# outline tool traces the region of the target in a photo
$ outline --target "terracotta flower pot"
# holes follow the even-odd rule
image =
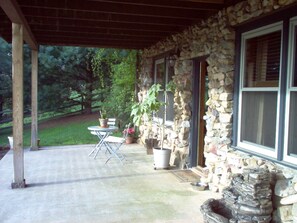
[[[130,144],[134,142],[134,138],[131,136],[127,136],[126,140],[126,144]]]
[[[108,119],[103,119],[99,118],[100,127],[105,128],[108,126]]]

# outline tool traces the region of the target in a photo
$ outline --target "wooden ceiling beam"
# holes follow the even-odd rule
[[[29,44],[30,48],[34,50],[38,50],[38,45],[34,36],[27,22],[27,21],[22,13],[22,12],[16,0],[0,0],[0,5],[3,10],[8,17],[11,21],[12,23],[21,24],[23,25],[23,31],[24,39],[27,44]]]
[[[142,49],[149,46],[149,45],[133,43],[132,41],[129,43],[122,43],[118,41],[116,42],[110,42],[102,41],[104,42],[94,41],[77,40],[75,41],[71,40],[69,41],[67,40],[61,41],[61,39],[53,39],[49,40],[48,38],[44,39],[40,39],[40,45],[47,45],[66,46],[72,46],[89,47],[108,48],[112,48],[131,49]]]
[[[217,10],[210,9],[204,12],[198,9],[194,8],[189,9],[169,8],[164,9],[164,8],[150,6],[142,7],[137,6],[132,4],[128,6],[123,3],[115,3],[117,4],[106,2],[80,1],[45,1],[34,1],[22,0],[20,6],[22,7],[26,6],[30,6],[34,10],[35,8],[52,9],[60,9],[69,10],[82,11],[102,13],[107,13],[111,15],[115,14],[128,15],[146,16],[150,17],[171,18],[181,18],[191,20],[202,17],[208,16],[211,11],[216,12]]]
[[[225,1],[223,0],[178,0],[176,1],[185,2],[190,2],[199,3],[203,3],[218,4],[224,4]]]
[[[155,37],[163,38],[169,35],[167,33],[160,31],[155,31],[135,30],[115,29],[100,28],[82,27],[70,27],[66,26],[60,27],[62,29],[57,30],[57,28],[53,26],[49,25],[31,25],[32,29],[38,33],[38,30],[45,30],[48,32],[56,32],[60,30],[67,32],[71,32],[78,33],[82,32],[83,33],[88,33],[91,35],[99,33],[102,34],[106,33],[110,35],[118,35],[131,36],[146,37],[150,38],[150,37],[154,38]]]
[[[94,28],[105,28],[107,31],[111,29],[116,29],[135,30],[156,31],[161,31],[165,33],[171,33],[180,31],[179,27],[171,26],[166,26],[152,25],[132,24],[122,23],[124,24],[113,22],[99,22],[83,21],[63,20],[59,20],[47,18],[48,19],[38,21],[36,20],[32,20],[30,21],[30,25],[49,25],[57,28],[57,30],[62,30],[63,32],[63,27],[75,27],[79,29],[79,28],[86,27],[91,29]]]
[[[142,43],[151,44],[157,41],[158,40],[139,38],[124,38],[119,36],[115,36],[111,37],[112,36],[92,35],[77,35],[75,36],[70,34],[64,33],[63,34],[59,33],[39,33],[38,35],[38,39],[50,38],[50,39],[54,38],[69,39],[77,40],[102,41],[111,41],[126,42],[130,42],[132,41],[136,43]]]
[[[154,24],[166,26],[169,25],[173,25],[182,27],[186,27],[190,20],[184,19],[178,19],[160,18],[140,16],[115,14],[111,15],[107,13],[83,12],[79,11],[67,10],[45,9],[33,10],[29,7],[26,6],[21,9],[28,20],[29,24],[31,19],[32,20],[45,17],[47,18],[56,19],[74,19],[78,21],[90,21],[97,22],[95,21],[105,22],[109,22],[109,21],[125,23],[146,24],[152,25]],[[203,19],[202,15],[199,19]]]
[[[200,10],[217,10],[221,9],[224,5],[224,0],[199,0],[195,1],[187,0],[176,0],[178,1],[170,0],[161,0],[163,1],[157,0],[124,0],[126,1],[118,0],[90,0],[88,1],[100,2],[119,3],[129,5],[135,5],[144,7],[149,6],[158,7],[166,9],[168,8],[187,9],[191,9],[196,8]]]
[[[50,36],[53,35],[72,36],[79,35],[89,37],[109,38],[117,38],[121,40],[122,39],[132,39],[147,40],[151,40],[156,41],[160,39],[160,36],[155,35],[155,36],[142,35],[126,34],[120,34],[122,33],[114,34],[106,34],[98,32],[83,32],[78,30],[68,31],[57,31],[59,32],[49,30],[39,29],[35,29],[34,31],[38,37],[42,35],[46,35]]]

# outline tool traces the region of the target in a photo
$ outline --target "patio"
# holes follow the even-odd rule
[[[0,162],[0,202],[2,206],[0,212],[1,222],[72,222],[182,222],[204,222],[200,210],[200,205],[210,197],[218,198],[219,194],[214,194],[209,191],[194,191],[189,182],[183,182],[173,174],[174,170],[153,170],[153,156],[147,155],[145,148],[137,144],[122,147],[122,151],[126,156],[127,160],[123,166],[114,159],[104,166],[105,157],[102,150],[96,160],[87,155],[95,145],[84,145],[57,147],[44,147],[34,153],[25,148],[25,178],[28,185],[26,189],[11,190],[11,182],[13,178],[13,166],[12,162],[13,156],[11,150]]]

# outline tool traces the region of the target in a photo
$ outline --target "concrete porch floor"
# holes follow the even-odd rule
[[[182,182],[171,172],[174,170],[153,170],[153,155],[147,155],[144,147],[138,144],[124,145],[120,150],[126,155],[126,160],[123,166],[113,158],[108,164],[104,164],[106,157],[103,150],[95,160],[87,155],[95,145],[85,145],[50,147],[46,147],[34,152],[25,149],[25,177],[28,188],[11,190],[11,184],[13,177],[12,150],[0,161],[0,222],[44,223],[53,222],[63,223],[112,222],[138,222],[142,223],[163,222],[173,223],[190,222],[202,223],[203,219],[200,210],[200,205],[209,198],[218,198],[220,195],[205,191],[194,191],[189,182]]]

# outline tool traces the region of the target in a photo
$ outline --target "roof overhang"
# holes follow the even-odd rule
[[[24,24],[24,39],[34,50],[39,45],[54,45],[75,46],[96,47],[115,48],[142,49],[151,45],[171,35],[182,31],[188,27],[216,13],[223,8],[229,5],[239,2],[240,0],[225,1],[220,0],[126,0],[49,0],[0,0],[1,9],[0,10],[0,36],[10,43],[11,39],[11,22]]]

